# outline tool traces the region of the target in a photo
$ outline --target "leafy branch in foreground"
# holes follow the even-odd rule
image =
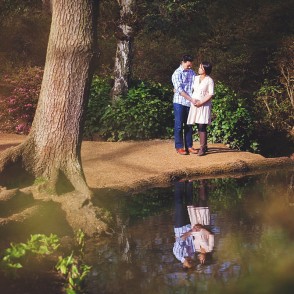
[[[59,246],[59,240],[57,236],[53,234],[47,236],[43,234],[34,234],[36,235],[31,235],[30,239],[25,243],[16,243],[18,244],[11,243],[9,248],[4,251],[4,256],[2,260],[2,265],[7,268],[12,269],[18,269],[24,267],[21,263],[21,259],[30,253],[37,255],[49,255],[53,253]]]
[[[76,252],[72,251],[72,252],[69,256],[63,257],[60,256],[57,264],[55,267],[66,279],[67,282],[66,289],[65,288],[67,294],[72,294],[81,293],[83,287],[83,283],[87,275],[91,271],[91,267],[87,265],[80,262],[81,258],[79,258],[83,255],[84,245],[84,241],[85,235],[82,230],[78,230],[75,235],[75,240],[77,245]]]
[[[66,277],[67,282],[66,293],[69,294],[80,293],[82,289],[83,282],[85,278],[90,271],[91,267],[87,265],[83,264],[80,264],[78,258],[74,256],[74,252],[72,252],[70,256],[64,257],[59,257],[59,260],[56,266],[56,268],[62,275]]]
[[[30,239],[25,243],[16,243],[18,244],[11,243],[9,248],[4,251],[4,255],[1,262],[1,266],[5,269],[10,269],[17,270],[23,268],[23,264],[24,258],[30,254],[37,256],[49,255],[53,254],[60,245],[59,238],[53,234],[47,236],[43,234],[31,235]],[[81,262],[85,244],[85,235],[82,230],[78,230],[75,235],[75,245],[74,249],[70,255],[65,257],[59,256],[58,261],[55,267],[58,272],[64,277],[66,281],[65,290],[67,294],[72,294],[81,293],[83,288],[83,283],[87,275],[90,271],[91,267]]]

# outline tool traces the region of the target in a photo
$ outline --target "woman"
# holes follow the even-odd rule
[[[193,84],[193,93],[192,97],[194,101],[191,105],[187,121],[187,124],[197,124],[199,137],[200,137],[200,148],[198,152],[198,156],[203,156],[207,151],[207,125],[211,125],[211,108],[212,104],[211,101],[214,94],[214,83],[211,77],[209,76],[212,70],[212,66],[209,62],[203,61],[199,66],[198,73],[199,75],[195,77]]]
[[[191,236],[193,236],[193,241],[194,249],[201,264],[204,264],[206,259],[206,255],[211,253],[213,251],[214,247],[214,236],[211,232],[206,229],[205,229],[203,225],[198,223],[194,225],[192,229],[182,235],[181,238],[184,241]]]

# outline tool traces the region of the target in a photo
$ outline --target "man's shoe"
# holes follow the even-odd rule
[[[176,149],[177,153],[179,153],[181,155],[187,155],[188,154],[183,148],[180,148]]]
[[[198,150],[192,147],[190,147],[189,149],[188,147],[188,152],[193,154],[197,154],[198,152]]]

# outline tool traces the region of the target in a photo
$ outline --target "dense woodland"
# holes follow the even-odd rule
[[[294,3],[290,0],[231,0],[183,1],[169,0],[137,1],[131,21],[133,25],[133,38],[130,93],[121,98],[132,103],[124,102],[109,109],[109,95],[112,84],[117,41],[119,37],[119,6],[116,0],[101,0],[99,4],[97,55],[95,62],[96,83],[92,88],[85,132],[92,139],[95,132],[107,140],[144,139],[159,137],[171,137],[172,117],[169,113],[172,95],[171,84],[171,75],[179,63],[181,55],[187,53],[195,55],[195,69],[201,60],[209,60],[213,65],[212,77],[219,85],[217,89],[218,94],[215,101],[216,116],[220,119],[211,132],[211,141],[222,141],[240,149],[247,149],[269,155],[290,155],[293,151],[293,123],[294,103],[293,99],[294,39],[293,19]],[[2,0],[0,4],[1,21],[0,32],[0,94],[2,98],[1,129],[7,132],[28,133],[37,100],[44,65],[51,19],[50,1],[30,0],[26,1],[14,0]],[[137,102],[137,96],[149,101],[164,98],[162,102],[164,106],[163,112],[159,115],[165,122],[158,120],[152,116],[153,109],[148,110],[146,115],[150,115],[150,130],[153,122],[164,127],[165,131],[158,127],[155,133],[145,131],[148,127],[141,126],[142,130],[135,134],[121,134],[116,129],[121,121],[109,128],[109,122],[123,107],[126,118],[132,116],[128,112]],[[237,113],[240,109],[239,120],[245,121],[236,123],[233,130],[230,124],[230,113]],[[247,143],[233,143],[244,139],[233,133],[247,132],[248,125]],[[137,125],[126,122],[125,128],[134,129]],[[246,110],[250,120],[244,119],[242,110]],[[226,140],[219,139],[229,133],[231,137]],[[227,104],[219,100],[229,96]],[[233,100],[237,101],[237,108],[232,108]],[[222,120],[219,111],[224,115],[228,113]],[[148,108],[149,104],[142,107]],[[158,85],[162,86],[159,91]]]

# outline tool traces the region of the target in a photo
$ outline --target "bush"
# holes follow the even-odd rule
[[[8,97],[4,97],[0,100],[1,114],[0,112],[1,131],[12,132],[20,134],[28,134],[33,120],[40,92],[43,73],[42,69],[38,67],[23,68],[16,74],[10,77],[6,76],[4,78],[4,82],[14,88]]]
[[[268,157],[272,157],[290,155],[294,152],[294,134],[293,130],[294,120],[294,108],[291,103],[290,90],[286,85],[281,84],[276,81],[271,81],[265,80],[258,91],[255,94],[255,116],[258,123],[257,132],[261,142],[260,147],[262,154]]]
[[[129,90],[128,94],[120,99],[114,106],[107,106],[105,112],[100,121],[100,129],[99,134],[106,139],[110,141],[118,141],[134,139],[140,140],[141,139],[164,138],[170,137],[172,134],[173,119],[172,106],[172,92],[170,88],[165,87],[158,83],[146,82],[140,82]]]
[[[265,80],[258,91],[255,94],[255,98],[257,103],[255,103],[255,108],[256,116],[261,124],[266,125],[270,129],[283,132],[291,132],[293,126],[294,118],[294,108],[292,104],[291,106],[291,101],[287,94],[287,90],[280,84],[274,81]]]
[[[84,130],[84,137],[92,139],[94,134],[98,132],[100,128],[99,122],[106,108],[110,103],[110,94],[111,88],[110,83],[108,78],[102,78],[98,76],[94,76],[92,81],[89,100],[86,112],[86,116]]]
[[[215,95],[213,99],[212,116],[212,124],[210,128],[209,135],[213,143],[218,143],[217,142],[229,145],[232,148],[243,150],[257,151],[258,144],[253,140],[254,130],[254,123],[245,100],[237,96],[236,93],[221,83],[217,83],[215,89]]]

